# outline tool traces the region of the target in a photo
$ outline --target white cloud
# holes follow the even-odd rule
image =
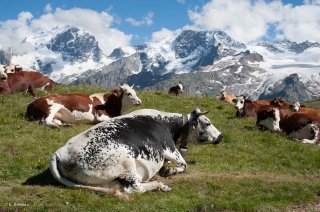
[[[154,15],[154,13],[152,12],[148,12],[150,13],[146,13],[148,14],[141,19],[143,20],[138,20],[128,17],[130,18],[126,18],[126,21],[133,26],[138,26],[145,25],[149,26],[153,24],[153,19],[152,19]]]
[[[267,33],[271,26],[275,27],[276,38],[288,39],[299,42],[307,40],[320,41],[320,6],[316,5],[320,0],[305,0],[305,5],[294,6],[290,4],[284,4],[280,1],[276,0],[267,1],[263,0],[227,0],[213,0],[206,4],[200,9],[188,10],[189,18],[198,29],[214,30],[217,29],[223,30],[235,39],[246,43],[258,40],[268,35]]]
[[[158,42],[162,40],[166,39],[170,37],[176,37],[180,30],[174,31],[172,31],[166,28],[162,28],[161,30],[153,33],[152,35],[151,42]]]
[[[17,20],[8,20],[4,22],[0,22],[0,41],[1,47],[5,49],[12,46],[16,51],[23,52],[27,51],[27,49],[22,49],[21,42],[26,37],[31,37],[43,31],[47,31],[56,26],[71,25],[84,29],[93,35],[94,35],[98,42],[100,47],[105,54],[110,54],[113,49],[122,46],[129,45],[132,36],[124,33],[110,26],[113,24],[113,17],[106,12],[98,12],[88,9],[73,8],[68,10],[64,10],[58,7],[55,11],[46,13],[38,18],[33,18],[32,14],[28,12],[21,12]],[[47,4],[46,9],[50,8]]]

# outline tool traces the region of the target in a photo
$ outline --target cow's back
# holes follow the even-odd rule
[[[34,71],[20,71],[15,73],[18,75],[20,75],[30,80],[35,88],[43,88],[49,90],[51,90],[53,87],[53,81],[51,80],[46,76],[45,76],[41,73]]]

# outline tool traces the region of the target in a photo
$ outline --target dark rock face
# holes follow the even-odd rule
[[[117,48],[113,50],[113,52],[108,56],[115,59],[118,59],[122,57],[126,54],[122,49],[123,48]]]
[[[96,62],[100,61],[102,57],[102,52],[98,45],[98,43],[95,39],[95,37],[90,35],[86,33],[81,32],[78,28],[71,27],[64,31],[58,34],[52,39],[50,43],[45,46],[49,49],[55,52],[61,53],[64,61],[73,62],[77,60],[83,61],[87,61],[90,57]]]
[[[277,97],[281,97],[285,100],[293,102],[294,101],[306,101],[311,99],[310,96],[307,91],[308,90],[306,86],[299,80],[299,76],[296,74],[292,74],[282,80],[277,82],[271,92],[267,93],[262,93],[259,98],[262,99],[272,99]]]
[[[4,50],[0,50],[0,64],[6,64],[10,63],[10,61],[9,57]]]
[[[110,64],[111,65],[105,66],[100,72],[90,70],[81,75],[81,77],[71,83],[75,85],[82,84],[102,87],[105,88],[112,88],[117,86],[121,83],[126,82],[128,77],[134,75],[134,73],[139,71],[140,65],[139,55],[137,53],[130,56],[119,59]]]

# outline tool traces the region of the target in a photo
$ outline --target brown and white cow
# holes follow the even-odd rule
[[[34,87],[31,80],[29,78],[25,78],[23,75],[19,74],[11,73],[7,74],[3,66],[0,66],[0,94],[9,94],[19,92],[26,92],[30,93],[34,98],[35,96],[35,94]]]
[[[255,118],[257,117],[257,113],[262,110],[266,110],[269,111],[276,107],[277,108],[288,108],[290,104],[286,102],[279,98],[278,98],[271,100],[260,100],[252,101],[245,98],[247,97],[242,95],[237,97],[237,98],[233,100],[236,104],[237,113],[236,114],[237,117],[251,117]]]
[[[297,139],[302,141],[302,143],[307,143],[314,144],[320,142],[319,128],[320,130],[320,117],[314,115],[309,113],[291,112],[287,110],[283,110],[275,108],[270,111],[263,110],[259,112],[257,116],[257,120],[256,125],[263,129],[268,129],[272,131],[282,132],[291,138]]]
[[[294,112],[301,112],[308,113],[312,113],[316,115],[320,116],[320,109],[313,108],[309,108],[304,105],[302,105],[297,101],[295,102],[291,105],[290,104],[290,109]]]
[[[83,94],[53,94],[41,97],[38,98],[28,105],[26,116],[28,119],[39,121],[44,124],[53,127],[57,127],[61,125],[67,125],[79,123],[94,123],[109,120],[109,119],[120,115],[134,105],[140,105],[142,101],[138,97],[134,89],[126,84],[112,90],[111,93]]]
[[[177,84],[177,85],[170,88],[168,92],[168,94],[173,94],[177,96],[183,93],[184,92],[183,89],[183,85],[181,81]]]
[[[220,100],[231,104],[234,104],[234,101],[233,100],[237,98],[236,96],[229,94],[224,90],[222,92],[221,90],[221,95]]]
[[[42,74],[38,72],[20,71],[12,73],[7,73],[4,67],[0,65],[0,94],[8,94],[18,92],[29,92],[34,98],[35,96],[35,89],[47,90],[51,90],[53,88],[53,84],[52,80]]]

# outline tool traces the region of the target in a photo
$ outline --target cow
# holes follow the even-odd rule
[[[290,109],[294,112],[301,112],[308,113],[312,113],[318,116],[320,116],[320,109],[312,108],[308,108],[304,105],[302,105],[297,101],[295,102],[291,105],[290,104]]]
[[[276,98],[272,100],[260,100],[252,101],[245,98],[247,97],[242,95],[237,97],[237,98],[233,100],[235,102],[236,106],[235,106],[237,111],[236,114],[237,117],[251,117],[256,118],[259,111],[264,110],[270,111],[271,109],[275,107],[280,108],[287,108],[289,107],[289,103],[284,101],[280,98]]]
[[[260,128],[278,132],[282,132],[289,137],[294,139],[301,140],[302,143],[306,143],[313,144],[320,142],[319,128],[320,130],[320,117],[307,113],[295,112],[291,112],[286,110],[282,110],[277,108],[274,108],[270,111],[263,110],[258,113],[257,118],[256,125]]]
[[[31,94],[33,98],[34,96],[35,98],[35,89],[30,79],[28,79],[20,75],[13,75],[9,73],[9,74],[0,71],[0,94],[9,94],[17,92],[27,92]]]
[[[223,101],[228,102],[226,103],[234,104],[234,101],[232,100],[236,99],[236,96],[229,94],[224,90],[222,92],[221,90],[221,95],[220,100]]]
[[[31,97],[35,97],[35,89],[47,90],[51,90],[53,87],[53,81],[39,72],[20,71],[12,73],[6,73],[6,71],[4,67],[0,66],[0,94],[8,94],[18,92],[28,92],[33,96]]]
[[[258,111],[263,110],[267,110],[267,111],[271,110],[274,106],[269,105],[265,105],[259,104],[250,100],[246,99],[246,96],[240,95],[242,96],[237,96],[237,98],[233,100],[236,105],[235,104],[236,111],[237,109],[236,116],[236,117],[240,118],[241,117],[251,117],[256,118],[257,114]]]
[[[169,92],[168,90],[168,94],[173,94],[177,96],[178,96],[184,92],[183,89],[184,87],[182,82],[180,81],[176,86],[170,87]]]
[[[276,107],[289,109],[290,105],[290,103],[283,100],[279,97],[277,98],[275,98],[271,100],[256,100],[252,102],[257,103],[261,105],[271,105]]]
[[[83,94],[76,93],[66,94],[53,94],[46,96],[40,97],[36,99],[28,105],[26,116],[29,120],[39,121],[45,125],[55,128],[61,126],[69,126],[78,123],[95,123],[107,120],[111,117],[119,116],[126,111],[133,105],[140,105],[142,101],[138,97],[134,89],[127,84],[123,84],[113,90],[109,93]]]
[[[53,154],[50,164],[50,170],[54,178],[62,184],[72,188],[83,188],[121,197],[128,198],[133,191],[141,193],[154,190],[168,191],[172,190],[169,186],[157,181],[150,181],[150,179],[158,173],[165,177],[181,173],[186,171],[187,165],[184,159],[175,146],[178,142],[185,143],[194,140],[201,144],[218,144],[222,139],[223,135],[214,127],[209,119],[204,115],[208,112],[202,112],[197,107],[192,113],[185,115],[177,113],[171,113],[148,109],[138,110],[128,114],[114,118],[96,125],[70,139],[67,143]],[[168,167],[164,166],[166,160],[171,161],[175,166]]]

